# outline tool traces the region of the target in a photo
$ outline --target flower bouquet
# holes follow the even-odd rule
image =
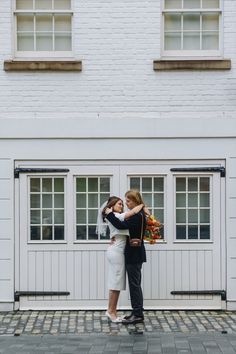
[[[151,244],[155,244],[156,243],[158,239],[162,239],[162,237],[160,234],[160,230],[162,226],[160,222],[161,221],[156,220],[154,216],[153,215],[149,215],[146,220],[146,226],[144,236],[144,240],[148,241],[150,245]]]

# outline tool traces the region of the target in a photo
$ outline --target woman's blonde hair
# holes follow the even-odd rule
[[[145,204],[139,191],[137,190],[129,190],[125,193],[125,197],[128,198],[133,201],[136,205]]]

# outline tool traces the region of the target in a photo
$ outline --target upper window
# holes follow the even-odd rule
[[[163,54],[167,56],[199,56],[203,55],[208,56],[215,56],[220,55],[221,19],[221,0],[163,0],[164,4],[163,9],[164,37],[163,44]]]
[[[71,0],[16,0],[15,14],[16,40],[16,55],[21,56],[67,56],[71,55],[72,47],[72,19]]]

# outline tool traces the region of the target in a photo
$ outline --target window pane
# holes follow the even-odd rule
[[[189,193],[188,196],[188,207],[198,207],[198,194],[196,193]]]
[[[77,178],[76,181],[76,191],[79,192],[86,192],[86,178]]]
[[[33,240],[40,240],[40,226],[31,226],[31,232],[30,239]]]
[[[91,208],[98,208],[98,194],[89,194],[88,197],[88,207]]]
[[[110,190],[110,178],[100,178],[100,191],[103,192],[109,192]]]
[[[55,194],[54,197],[54,208],[64,208],[64,194]]]
[[[52,51],[53,49],[53,44],[52,33],[36,33],[36,50],[39,51]]]
[[[189,209],[188,212],[188,223],[198,223],[198,210],[193,209]]]
[[[210,239],[210,226],[208,225],[201,225],[200,228],[200,239]]]
[[[86,210],[78,210],[76,211],[77,219],[77,224],[86,224]]]
[[[182,193],[178,193],[177,195],[176,193],[176,207],[186,207],[186,194]]]
[[[180,31],[181,29],[181,14],[165,14],[165,31]]]
[[[186,30],[196,30],[200,31],[200,14],[193,14],[189,13],[191,14],[184,14],[183,17],[183,29]]]
[[[200,222],[203,223],[209,223],[210,221],[210,210],[208,209],[201,209],[200,212]]]
[[[52,0],[35,0],[35,8],[37,9],[44,10],[48,9],[52,9]]]
[[[18,15],[17,18],[17,31],[29,31],[33,32],[34,30],[34,23],[33,16],[31,15]]]
[[[34,49],[34,39],[33,35],[29,34],[20,33],[22,34],[18,34],[17,39],[17,50],[20,51],[33,51]]]
[[[40,208],[40,195],[31,195],[30,198],[30,207],[33,208]]]
[[[196,191],[197,193],[198,189],[198,179],[196,178],[188,178],[188,191]]]
[[[176,239],[186,239],[186,226],[178,225],[176,227]]]
[[[40,179],[38,178],[31,178],[30,181],[30,191],[33,192],[40,192]]]
[[[165,8],[168,9],[175,9],[182,8],[182,0],[165,0]]]
[[[150,193],[143,193],[142,196],[145,203],[147,207],[150,207],[148,208],[152,207],[152,194]]]
[[[154,179],[154,191],[164,191],[164,178],[160,178],[156,177]]]
[[[45,208],[52,208],[52,195],[51,195],[46,194],[42,195],[42,207]]]
[[[100,204],[101,206],[104,202],[108,201],[108,200],[110,196],[109,194],[101,194],[100,197]]]
[[[133,177],[131,178],[130,179],[130,188],[133,189],[140,190],[140,178],[137,178]]]
[[[171,33],[165,33],[165,50],[180,50],[181,48],[181,33],[169,32]]]
[[[162,223],[164,223],[164,210],[162,209],[155,209],[154,212],[155,219],[156,218]]]
[[[54,192],[64,192],[64,179],[62,178],[55,178],[54,181]]]
[[[19,9],[33,9],[33,0],[16,0],[16,7],[17,11]]]
[[[54,0],[54,9],[69,9],[67,10],[71,9],[71,0]]]
[[[176,209],[176,222],[179,223],[186,223],[186,210],[182,209],[178,209],[177,211]]]
[[[191,9],[200,8],[200,0],[184,0],[184,9]]]
[[[54,213],[54,224],[64,224],[64,210],[55,210]]]
[[[79,208],[86,208],[87,203],[86,202],[86,194],[77,194],[76,199],[76,207]]]
[[[31,219],[30,217],[31,224],[40,224],[40,210],[31,210]]]
[[[219,29],[219,15],[217,14],[203,14],[202,17],[202,26],[203,30],[213,30],[218,31]]]
[[[154,207],[164,207],[164,194],[156,194],[155,192],[154,197]]]
[[[210,180],[209,177],[201,177],[200,180],[200,191],[209,191],[209,184]]]
[[[97,192],[98,190],[98,178],[88,178],[88,192]]]
[[[71,16],[69,15],[55,15],[55,31],[60,31],[67,32],[65,31],[71,32]]]
[[[52,192],[52,180],[51,178],[47,179],[48,178],[43,178],[42,181],[42,191],[45,192]]]
[[[59,33],[55,34],[55,50],[58,51],[71,51],[72,47],[71,40],[71,35],[69,34],[64,34],[62,33],[58,34]]]
[[[64,226],[55,226],[54,229],[54,239],[57,240],[64,240]]]
[[[218,50],[219,48],[219,34],[217,33],[208,32],[204,32],[202,35],[202,49],[205,50]]]
[[[176,178],[176,191],[186,191],[186,178]]]
[[[90,210],[92,209],[88,210],[88,223],[92,224],[96,224],[97,222],[97,220],[98,210]]]
[[[198,226],[196,225],[189,225],[188,228],[188,239],[198,239]]]
[[[37,15],[36,18],[36,31],[44,31],[42,32],[48,31],[52,31],[53,27],[52,26],[52,16],[50,15]]]
[[[205,8],[219,8],[220,4],[220,1],[218,0],[202,0],[202,7]]]
[[[142,191],[145,192],[151,192],[152,190],[152,178],[142,178]]]
[[[185,32],[183,35],[183,49],[186,50],[200,50],[200,32],[192,33],[194,32]]]
[[[42,229],[42,239],[45,240],[52,240],[52,226],[43,226]]]
[[[42,213],[42,224],[52,224],[52,210],[43,210]]]
[[[83,226],[78,226],[76,227],[76,231],[77,235],[76,236],[77,240],[86,240],[86,227],[85,225]]]
[[[207,193],[201,193],[200,196],[200,207],[209,207],[210,205],[210,201],[209,194]]]
[[[88,236],[89,240],[98,240],[98,235],[96,233],[96,226],[89,226],[88,229]]]

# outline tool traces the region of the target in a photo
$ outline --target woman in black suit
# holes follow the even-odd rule
[[[141,271],[143,262],[146,262],[146,253],[143,240],[144,230],[145,232],[146,222],[145,213],[143,209],[139,212],[128,219],[124,221],[121,221],[117,218],[116,218],[111,209],[107,209],[105,212],[107,220],[114,226],[118,229],[129,229],[130,238],[142,238],[141,247],[131,247],[129,242],[129,238],[127,238],[125,249],[125,264],[128,277],[129,286],[132,310],[131,315],[127,316],[123,319],[122,323],[127,324],[132,324],[140,322],[143,322],[144,318],[143,311],[143,295],[141,285]],[[132,209],[136,206],[144,203],[140,194],[138,191],[131,190],[125,193],[126,200],[126,204],[128,209]]]

